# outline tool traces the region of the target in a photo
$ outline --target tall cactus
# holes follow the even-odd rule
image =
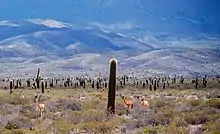
[[[123,80],[123,84],[125,87],[126,81],[126,76],[124,74]]]
[[[45,88],[44,85],[45,87],[43,80],[41,83],[42,94],[44,94],[44,90]]]
[[[195,84],[195,88],[198,89],[198,77],[196,77]]]
[[[167,88],[166,87],[166,83],[164,81],[163,83],[163,89]]]
[[[115,59],[111,59],[110,62],[110,70],[108,86],[109,87],[108,94],[108,101],[107,110],[108,110],[110,114],[115,114],[115,104],[116,88],[116,78],[117,64],[117,60]]]
[[[143,88],[145,88],[145,82],[143,82]]]
[[[40,68],[38,68],[36,79],[37,88],[39,89],[40,87],[40,77],[39,79]]]
[[[13,77],[12,83],[12,87],[15,87],[15,79]]]
[[[152,90],[152,84],[151,82],[149,86],[150,90],[151,92]]]
[[[206,88],[207,84],[207,76],[206,74],[204,78],[203,76],[203,87]]]
[[[30,80],[29,79],[25,82],[27,82],[27,87],[30,87]]]
[[[96,83],[96,87],[98,91],[100,89],[100,85],[98,80]]]
[[[45,87],[47,90],[48,86],[47,88],[48,85],[46,80],[45,83]]]
[[[13,83],[13,81],[10,81],[10,86],[9,87],[10,93],[12,93]]]
[[[94,81],[93,79],[92,84],[93,85],[91,85],[94,90],[94,88],[95,86]]]
[[[155,78],[154,83],[154,91],[156,91],[157,87],[157,80]]]
[[[184,77],[182,75],[181,78],[180,83],[183,84],[184,82]]]

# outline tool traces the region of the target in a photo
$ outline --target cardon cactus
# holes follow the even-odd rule
[[[195,84],[195,88],[198,89],[198,77],[196,77]]]
[[[157,87],[157,80],[155,78],[154,83],[154,91],[156,91]]]
[[[40,68],[38,68],[36,79],[37,88],[39,89],[40,87],[40,80],[39,76],[40,72]]]
[[[13,81],[10,81],[10,86],[9,87],[10,93],[12,93],[13,83]]]
[[[41,84],[42,94],[44,94],[44,89],[45,89],[44,85],[44,81],[42,81]]]
[[[108,88],[109,86],[108,95],[108,102],[107,109],[110,114],[115,114],[115,104],[116,88],[116,78],[117,64],[117,60],[113,58],[113,59],[110,60],[110,72],[109,77]]]

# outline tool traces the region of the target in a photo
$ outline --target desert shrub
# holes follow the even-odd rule
[[[34,125],[31,123],[29,119],[23,116],[17,116],[8,121],[6,126],[5,127],[5,128],[10,130],[15,129],[28,129],[28,131],[31,127],[32,129]]]
[[[219,109],[220,109],[220,99],[209,99],[211,100],[207,100],[205,104],[205,106],[212,107]]]
[[[34,106],[27,105],[23,105],[20,111],[20,115],[21,114],[31,119],[37,118],[36,117],[36,112],[33,107]]]
[[[194,125],[200,124],[204,124],[205,123],[213,120],[213,117],[209,115],[208,115],[205,113],[187,113],[183,115],[184,120],[189,124]]]
[[[211,122],[205,123],[202,127],[203,131],[208,134],[210,133],[211,134],[219,134],[220,132],[220,121],[216,121],[218,122]]]
[[[78,103],[73,102],[73,100],[68,99],[64,99],[60,98],[62,99],[58,99],[55,104],[56,108],[60,111],[64,109],[69,109],[73,111],[77,111],[82,110],[82,105]]]
[[[119,103],[116,102],[116,113],[120,116],[126,114],[126,112],[127,108],[123,105],[125,104]]]
[[[23,130],[19,129],[16,129],[12,130],[6,130],[1,133],[3,134],[25,134],[27,133]]]
[[[13,106],[15,105],[8,104],[6,104],[2,106],[1,112],[4,116],[5,115],[11,114],[19,112],[21,110],[21,106],[19,105]]]
[[[115,128],[116,125],[117,127],[117,122],[116,122],[112,120],[111,121],[101,122],[94,121],[88,122],[82,125],[81,129],[86,130],[88,132],[92,133],[107,134],[111,134]]]
[[[167,109],[167,112],[166,110],[164,111],[159,111],[155,113],[153,110],[145,111],[147,112],[140,110],[142,109],[135,109],[133,113],[132,112],[132,116],[135,120],[131,122],[130,122],[127,124],[126,125],[132,129],[133,128],[140,128],[148,126],[152,126],[165,125],[169,125],[167,124],[171,123],[173,117],[172,112],[169,112],[171,111]]]
[[[9,121],[5,127],[5,128],[10,130],[13,129],[19,129],[19,124],[16,123],[18,122],[13,122]]]
[[[182,103],[177,105],[176,105],[174,109],[175,112],[194,112],[195,111],[195,107],[191,106],[193,105],[188,105],[184,103]]]
[[[167,126],[161,126],[157,128],[157,132],[159,133],[168,134],[189,134],[189,131],[187,127],[178,127],[172,124],[171,124]]]
[[[66,122],[65,120],[61,119],[56,119],[58,120],[54,120],[52,124],[50,126],[47,131],[50,132],[63,134],[67,134],[70,133],[71,129],[72,131],[72,125]]]
[[[203,100],[199,99],[195,100],[189,100],[187,103],[190,105],[194,107],[200,106],[202,104]]]
[[[152,107],[151,105],[151,107],[155,108],[156,107],[162,107],[167,106],[167,103],[165,101],[157,99],[155,99],[155,100],[151,102]]]
[[[105,111],[100,111],[89,109],[91,110],[87,110],[82,113],[82,118],[83,122],[100,121],[104,121],[108,119],[107,118]]]
[[[173,125],[174,123],[176,127],[187,127],[188,125],[186,121],[182,118],[179,116],[177,116],[173,121]]]
[[[157,132],[158,131],[154,128],[150,127],[146,127],[144,128],[143,129],[143,133],[148,134],[156,134]]]
[[[96,133],[109,134],[107,133],[111,134],[113,130],[112,127],[113,129],[115,125],[113,124],[116,122],[110,122],[112,121],[108,122],[103,122],[98,124],[95,128],[95,133]]]
[[[20,95],[18,94],[11,94],[13,95],[5,96],[5,97],[3,101],[6,103],[8,103],[14,105],[26,105],[31,103],[32,101],[32,100],[26,97],[24,98],[20,98]]]

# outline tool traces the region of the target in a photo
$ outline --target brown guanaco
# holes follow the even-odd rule
[[[126,115],[128,115],[129,109],[129,108],[133,108],[134,104],[133,100],[129,99],[128,99],[124,96],[122,96],[123,101],[126,106],[128,109],[126,111]]]
[[[44,103],[40,103],[38,102],[39,100],[39,95],[36,95],[35,97],[36,107],[36,111],[37,109],[40,113],[40,117],[43,117],[43,115],[45,111],[45,104]],[[39,113],[38,114],[39,116]]]

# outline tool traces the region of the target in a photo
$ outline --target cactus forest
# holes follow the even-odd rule
[[[0,134],[220,134],[220,10],[220,0],[0,0]]]
[[[33,134],[39,134],[52,133],[56,134],[89,133],[101,133],[106,134],[119,133],[150,133],[154,134],[158,133],[177,134],[199,133],[216,134],[220,132],[219,128],[220,122],[220,77],[210,77],[206,76],[191,78],[176,75],[172,77],[135,77],[124,75],[120,75],[118,69],[118,62],[116,58],[109,61],[109,75],[97,77],[93,76],[74,76],[51,78],[44,78],[39,67],[36,71],[36,76],[32,78],[1,78],[1,89],[0,100],[1,112],[0,129],[1,133],[24,134],[28,133]]]

